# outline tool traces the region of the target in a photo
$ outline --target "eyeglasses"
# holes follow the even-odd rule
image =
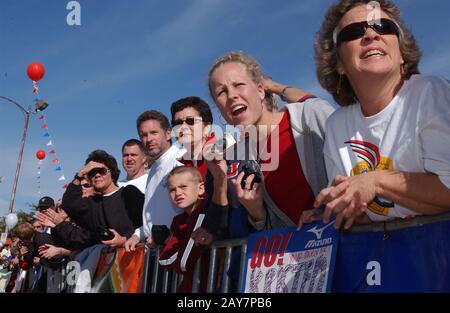
[[[80,185],[84,188],[89,188],[92,186],[90,184],[87,183]]]
[[[341,30],[336,27],[333,33],[333,43],[337,46],[342,42],[346,42],[354,40],[363,37],[367,29],[371,28],[379,34],[382,35],[394,34],[399,36],[400,32],[400,29],[396,22],[386,18],[382,18],[378,21],[370,24],[366,21],[354,23],[348,25]]]
[[[202,118],[200,117],[187,117],[184,119],[179,119],[172,121],[172,127],[174,127],[178,125],[183,125],[181,124],[185,123],[190,126],[192,126],[197,123],[202,122]]]
[[[100,174],[102,176],[106,175],[109,170],[109,169],[102,167],[97,167],[99,168],[95,168],[90,171],[89,171],[87,175],[89,179],[93,178],[96,174]]]
[[[33,229],[42,229],[42,226],[38,225],[39,226],[33,226]]]

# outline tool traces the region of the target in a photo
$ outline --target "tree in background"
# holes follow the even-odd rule
[[[21,210],[20,210],[15,214],[17,214],[18,220],[18,224],[24,223],[26,222],[30,223],[33,221],[35,213],[34,211],[29,212],[25,212]],[[0,233],[2,233],[6,231],[6,228],[5,217],[1,217],[3,218],[0,218]]]

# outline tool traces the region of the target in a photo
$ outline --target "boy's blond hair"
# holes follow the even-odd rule
[[[171,170],[167,177],[167,181],[173,176],[177,174],[179,174],[187,172],[191,174],[196,182],[198,183],[202,183],[203,181],[202,176],[200,172],[196,167],[188,166],[178,166],[180,167],[175,167],[175,168]]]
[[[15,230],[15,233],[20,240],[25,241],[31,241],[34,235],[34,230],[31,224],[29,223],[22,223],[17,226]]]

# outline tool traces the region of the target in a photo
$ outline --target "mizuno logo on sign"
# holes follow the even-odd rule
[[[311,232],[315,234],[317,240],[320,240],[325,229],[334,223],[332,222],[329,223],[321,228],[318,229],[317,226],[315,226],[307,231],[307,232]]]

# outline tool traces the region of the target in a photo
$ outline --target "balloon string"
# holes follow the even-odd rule
[[[33,81],[33,93],[37,95],[38,99],[39,97],[39,89],[37,81]]]

